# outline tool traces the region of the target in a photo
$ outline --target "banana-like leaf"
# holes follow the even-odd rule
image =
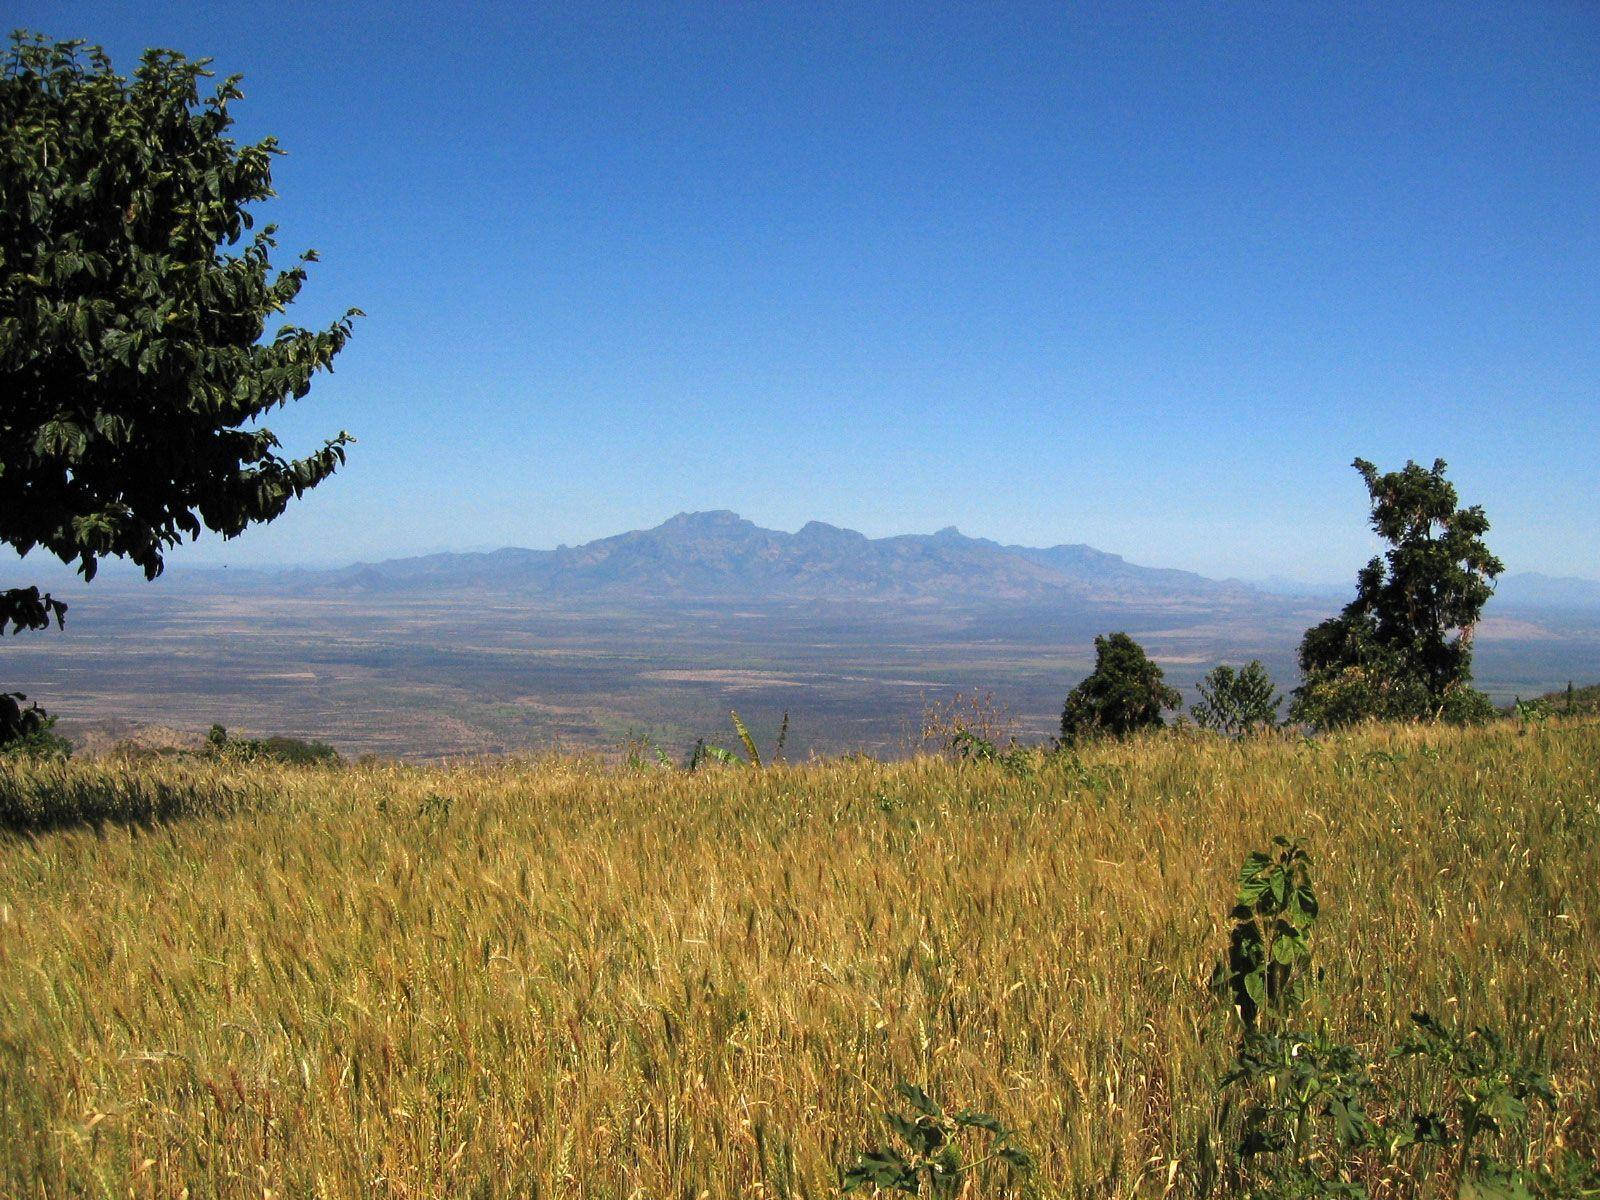
[[[752,765],[758,769],[764,766],[753,738],[745,724],[739,716],[736,710],[730,710],[732,723],[746,750]]]

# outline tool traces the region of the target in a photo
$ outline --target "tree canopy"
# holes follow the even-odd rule
[[[1244,736],[1276,725],[1278,708],[1282,698],[1260,660],[1254,660],[1239,670],[1225,664],[1218,665],[1196,685],[1202,699],[1189,710],[1198,726],[1229,736]]]
[[[1472,636],[1502,566],[1482,540],[1490,525],[1481,507],[1458,508],[1457,490],[1445,477],[1447,463],[1437,459],[1429,470],[1409,461],[1403,470],[1380,474],[1371,462],[1358,458],[1353,463],[1366,484],[1371,504],[1370,526],[1391,545],[1383,555],[1372,558],[1358,574],[1356,597],[1337,615],[1305,632],[1298,656],[1304,681],[1296,693],[1290,716],[1317,725],[1335,725],[1368,718],[1403,719],[1436,716],[1464,719],[1488,714],[1488,700],[1470,687]]]
[[[1179,706],[1181,694],[1165,684],[1162,669],[1149,659],[1142,647],[1124,632],[1095,638],[1096,667],[1069,695],[1064,707],[1061,725],[1061,741],[1069,743],[1100,734],[1121,737],[1140,729],[1161,727],[1164,723],[1161,711]]]
[[[275,139],[239,146],[229,136],[231,103],[242,97],[237,75],[223,80],[202,99],[207,63],[169,50],[148,50],[131,79],[116,75],[101,49],[14,33],[0,80],[0,482],[0,541],[22,554],[39,548],[93,578],[102,557],[126,557],[154,579],[169,548],[208,529],[229,538],[272,518],[343,465],[349,436],[341,432],[302,458],[282,456],[278,439],[258,421],[270,410],[306,395],[316,372],[329,369],[350,335],[355,308],[325,330],[268,326],[300,293],[313,251],[283,271],[272,268],[275,227],[254,231],[250,205],[270,198]],[[0,591],[0,633],[60,623],[65,606],[33,587]]]

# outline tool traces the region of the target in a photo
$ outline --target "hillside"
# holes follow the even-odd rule
[[[1197,1197],[1239,1118],[1213,1126],[1234,1020],[1206,983],[1223,950],[1241,861],[1278,832],[1306,836],[1322,915],[1314,936],[1317,1021],[1373,1058],[1372,1079],[1421,1104],[1410,1067],[1384,1058],[1414,1008],[1504,1031],[1512,1054],[1548,1062],[1558,1107],[1535,1106],[1525,1143],[1537,1165],[1565,1146],[1600,1153],[1600,812],[1600,732],[1591,723],[1481,729],[1380,729],[1314,742],[1159,739],[1035,761],[1027,774],[924,758],[897,764],[851,761],[773,770],[617,771],[572,758],[449,769],[0,765],[0,808],[31,795],[189,803],[203,814],[150,831],[107,825],[0,839],[0,1194],[20,1200],[81,1196],[422,1197],[836,1195],[840,1167],[883,1139],[897,1081],[916,1082],[953,1111],[971,1105],[1011,1125],[1036,1159],[1039,1196]],[[1446,1193],[1447,1183],[1373,1151],[1357,1178],[1393,1200]],[[972,1195],[1017,1195],[992,1175]]]

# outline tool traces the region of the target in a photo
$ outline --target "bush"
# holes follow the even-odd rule
[[[1202,701],[1191,707],[1191,716],[1201,728],[1232,736],[1246,735],[1275,725],[1282,696],[1276,693],[1274,683],[1259,660],[1254,660],[1238,671],[1227,665],[1216,666],[1198,685]]]
[[[1061,725],[1061,742],[1069,744],[1101,734],[1122,737],[1141,729],[1159,728],[1164,724],[1162,710],[1176,708],[1182,701],[1178,692],[1165,684],[1162,670],[1148,658],[1143,648],[1125,633],[1120,632],[1096,639],[1096,669],[1071,692],[1064,707]]]
[[[339,766],[343,760],[334,747],[323,741],[311,741],[285,736],[274,736],[263,739],[246,739],[230,738],[222,724],[213,724],[207,736],[208,749],[213,753],[247,761],[266,759],[297,765]]]
[[[53,731],[58,718],[47,714],[35,704],[23,710],[19,702],[25,698],[19,693],[0,694],[0,703],[6,710],[0,719],[0,756],[40,758],[68,758],[72,752],[71,744],[67,739]]]
[[[1240,1030],[1232,1067],[1221,1080],[1224,1142],[1220,1163],[1200,1161],[1209,1192],[1220,1176],[1226,1194],[1279,1197],[1335,1196],[1366,1200],[1365,1179],[1388,1176],[1439,1184],[1434,1194],[1486,1200],[1570,1200],[1598,1194],[1600,1170],[1569,1151],[1540,1164],[1528,1161],[1534,1109],[1554,1114],[1558,1098],[1542,1065],[1522,1058],[1494,1029],[1443,1022],[1422,1011],[1412,1012],[1410,1032],[1381,1060],[1373,1061],[1354,1045],[1339,1041],[1321,1020],[1303,1020],[1322,973],[1312,970],[1312,936],[1320,912],[1308,855],[1299,842],[1277,837],[1271,851],[1250,853],[1239,875],[1229,950],[1214,972],[1213,987],[1231,1002]],[[1384,1065],[1410,1061],[1427,1084],[1420,1092],[1401,1091]],[[1418,1104],[1419,1095],[1445,1103]]]
[[[1363,665],[1351,665],[1335,671],[1322,671],[1296,691],[1290,710],[1291,719],[1322,730],[1343,727],[1366,721],[1395,721],[1439,720],[1457,724],[1480,724],[1494,716],[1495,709],[1487,696],[1463,681],[1447,688],[1441,695],[1433,695],[1422,680],[1378,656]]]

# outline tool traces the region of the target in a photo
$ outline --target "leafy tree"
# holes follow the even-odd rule
[[[20,693],[0,693],[0,757],[38,757],[61,758],[70,757],[72,750],[71,743],[53,730],[58,718],[47,714],[35,704],[23,708],[21,704],[26,698]]]
[[[1192,717],[1200,727],[1228,735],[1245,735],[1276,724],[1278,707],[1282,699],[1264,666],[1257,660],[1237,671],[1229,665],[1219,665],[1206,675],[1197,686],[1202,700],[1190,709]]]
[[[125,557],[154,579],[169,548],[209,528],[230,538],[274,517],[343,464],[348,436],[342,432],[303,459],[282,457],[272,431],[255,423],[269,410],[306,395],[314,374],[330,367],[351,332],[354,309],[326,330],[268,326],[300,293],[312,251],[284,271],[270,266],[275,227],[267,225],[230,253],[253,226],[250,204],[272,197],[270,162],[280,152],[273,138],[241,147],[228,137],[230,103],[243,96],[235,75],[200,99],[206,65],[169,50],[148,50],[131,80],[116,75],[102,50],[18,32],[0,71],[0,459],[0,542],[23,554],[39,547],[92,579],[103,556]],[[61,623],[66,605],[33,587],[0,591],[0,634]],[[0,713],[0,739],[39,731],[40,711],[17,704]]]
[[[1069,744],[1100,733],[1120,737],[1140,729],[1162,727],[1162,710],[1176,708],[1182,700],[1178,692],[1164,683],[1162,670],[1148,658],[1143,648],[1125,633],[1120,632],[1095,639],[1096,667],[1069,695],[1062,714],[1061,741]]]
[[[1358,573],[1356,598],[1334,617],[1306,631],[1298,653],[1303,680],[1291,706],[1291,717],[1324,728],[1369,718],[1479,720],[1492,712],[1486,697],[1470,687],[1472,634],[1503,566],[1482,541],[1490,525],[1480,507],[1459,508],[1456,490],[1445,477],[1446,462],[1437,459],[1430,470],[1410,461],[1402,471],[1379,474],[1374,465],[1358,457],[1354,462],[1370,493],[1372,528],[1391,545]]]

